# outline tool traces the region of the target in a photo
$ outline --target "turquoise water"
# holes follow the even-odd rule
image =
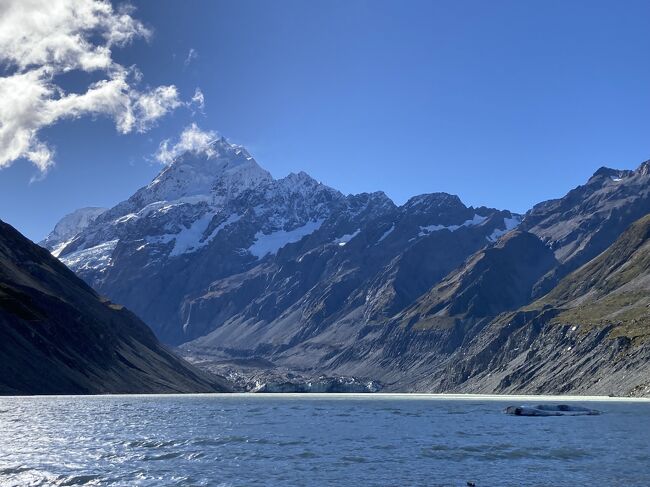
[[[478,486],[650,486],[650,403],[616,402],[582,402],[605,413],[599,416],[529,418],[503,415],[504,406],[526,402],[519,400],[413,398],[377,396],[209,396],[136,396],[0,398],[0,485],[109,485],[322,486],[466,486],[469,480]]]

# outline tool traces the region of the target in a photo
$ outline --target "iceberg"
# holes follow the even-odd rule
[[[595,415],[601,414],[600,411],[579,406],[572,406],[563,404],[557,405],[544,405],[543,404],[531,406],[526,405],[518,406],[510,406],[505,409],[504,413],[517,416],[572,416]]]

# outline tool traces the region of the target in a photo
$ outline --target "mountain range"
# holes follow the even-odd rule
[[[187,151],[131,197],[109,209],[88,208],[66,217],[42,243],[100,294],[129,308],[152,328],[158,338],[201,367],[238,379],[248,388],[296,379],[308,381],[320,376],[353,377],[380,383],[385,390],[492,392],[568,392],[610,394],[649,394],[648,359],[648,310],[645,301],[650,283],[646,239],[647,215],[650,211],[650,161],[633,171],[601,168],[584,184],[558,199],[540,203],[523,215],[487,207],[466,207],[457,196],[439,192],[417,196],[398,207],[382,192],[344,195],[301,172],[276,180],[242,147],[219,138],[202,151]],[[634,272],[622,269],[633,261]],[[628,242],[638,243],[632,254]]]

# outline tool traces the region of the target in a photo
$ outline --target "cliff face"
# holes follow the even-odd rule
[[[47,251],[29,241],[8,225],[0,221],[0,394],[59,394],[209,392],[228,390],[226,381],[201,372],[179,358],[159,343],[149,328],[125,308],[102,299],[89,287]]]

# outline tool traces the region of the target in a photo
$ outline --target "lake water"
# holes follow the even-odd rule
[[[432,396],[291,396],[210,395],[206,396],[130,396],[0,398],[0,485],[95,485],[336,486],[466,486],[469,480],[478,486],[650,486],[650,402],[580,402],[603,411],[604,415],[576,417],[513,417],[501,413],[506,405],[540,402],[515,398],[496,400],[487,397],[458,399]]]

